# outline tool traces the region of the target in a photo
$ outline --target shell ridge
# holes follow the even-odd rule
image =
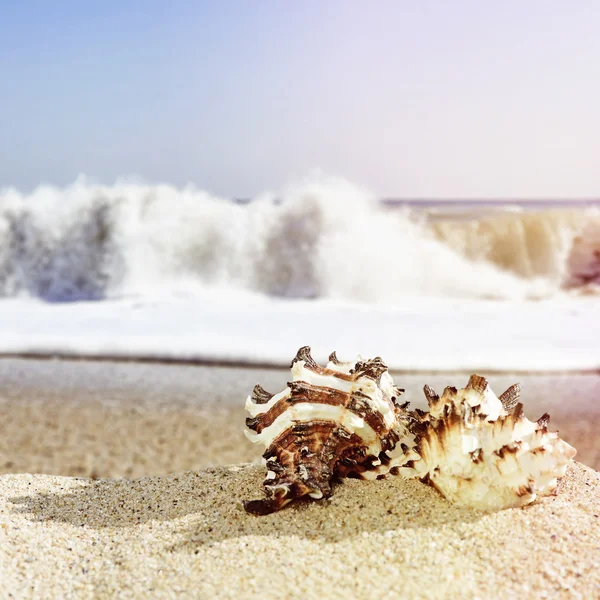
[[[326,368],[321,367],[311,358],[309,346],[303,346],[291,363],[292,377],[285,392],[273,396],[259,407],[252,401],[246,404],[251,416],[247,420],[246,433],[253,442],[265,444],[265,451],[262,457],[268,471],[264,481],[265,498],[244,503],[246,510],[255,514],[267,514],[281,508],[293,500],[304,497],[315,499],[327,497],[332,493],[331,483],[337,478],[352,476],[374,478],[386,475],[392,467],[406,463],[405,450],[415,440],[408,430],[411,418],[405,406],[396,402],[403,390],[395,386],[386,366],[380,357],[342,364],[333,352]],[[258,396],[262,400],[263,396],[258,389]]]
[[[522,403],[517,402],[521,386],[513,385],[497,399],[484,377],[473,375],[463,390],[447,387],[442,397],[431,406],[431,412],[417,415],[419,421],[412,428],[416,433],[415,451],[421,458],[410,466],[450,501],[484,510],[493,510],[528,504],[538,497],[554,493],[559,478],[563,475],[569,462],[575,454],[575,449],[559,438],[548,433],[547,428],[548,415],[544,414],[538,421],[531,422],[525,417]],[[429,402],[430,392],[424,391]]]

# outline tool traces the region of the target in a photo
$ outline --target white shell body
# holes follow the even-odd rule
[[[417,476],[432,484],[451,502],[483,510],[496,510],[529,504],[539,496],[545,496],[556,492],[558,482],[577,451],[547,428],[549,416],[545,415],[537,421],[530,421],[523,414],[522,404],[516,404],[520,391],[518,385],[513,386],[498,398],[491,390],[486,379],[474,374],[465,389],[446,388],[440,398],[426,385],[425,391],[430,407],[430,413],[418,413],[413,426],[416,442],[415,450],[421,459],[412,461],[411,468],[401,468],[401,473],[406,476]]]

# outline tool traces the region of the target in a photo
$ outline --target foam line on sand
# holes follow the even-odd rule
[[[263,469],[252,464],[215,468],[169,476],[96,480],[36,475],[5,475],[0,478],[0,558],[3,592],[19,598],[191,597],[206,598],[487,598],[500,597],[591,598],[600,596],[600,473],[575,462],[561,483],[559,496],[543,499],[529,507],[488,514],[451,506],[427,485],[398,478],[372,482],[344,480],[330,500],[293,506],[267,517],[253,517],[243,511],[241,499],[260,497]]]
[[[322,364],[333,349],[345,360],[354,359],[358,353],[364,356],[381,356],[392,370],[428,372],[434,371],[591,372],[600,369],[600,346],[595,325],[600,319],[600,305],[597,298],[564,296],[537,302],[506,302],[466,299],[458,301],[427,297],[405,298],[392,305],[353,304],[330,300],[308,301],[285,301],[253,296],[210,295],[202,298],[163,299],[150,302],[127,299],[56,304],[17,299],[3,300],[0,316],[0,354],[4,356],[47,356],[150,360],[239,365],[287,366],[299,347],[310,343],[316,361]]]

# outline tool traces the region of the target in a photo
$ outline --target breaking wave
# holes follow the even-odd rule
[[[126,295],[189,294],[215,287],[257,292],[272,296],[312,298],[319,297],[390,303],[406,295],[429,295],[457,297],[532,298],[551,295],[567,288],[588,288],[600,282],[600,214],[597,209],[555,209],[536,212],[502,212],[490,215],[475,213],[467,218],[431,218],[425,208],[386,206],[366,191],[342,179],[312,177],[274,193],[265,193],[245,204],[219,198],[192,187],[180,188],[121,180],[111,187],[91,183],[82,177],[66,188],[41,186],[28,195],[11,188],[0,192],[0,297],[30,296],[52,301],[95,300]]]

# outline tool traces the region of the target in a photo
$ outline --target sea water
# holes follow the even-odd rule
[[[321,358],[333,348],[351,355],[380,353],[394,368],[437,369],[475,368],[556,370],[599,367],[600,202],[461,201],[383,200],[346,180],[318,176],[242,201],[216,197],[193,187],[179,188],[124,180],[107,187],[81,178],[66,188],[40,186],[28,195],[9,188],[0,192],[0,352],[215,360],[285,365],[299,344],[312,344]]]

